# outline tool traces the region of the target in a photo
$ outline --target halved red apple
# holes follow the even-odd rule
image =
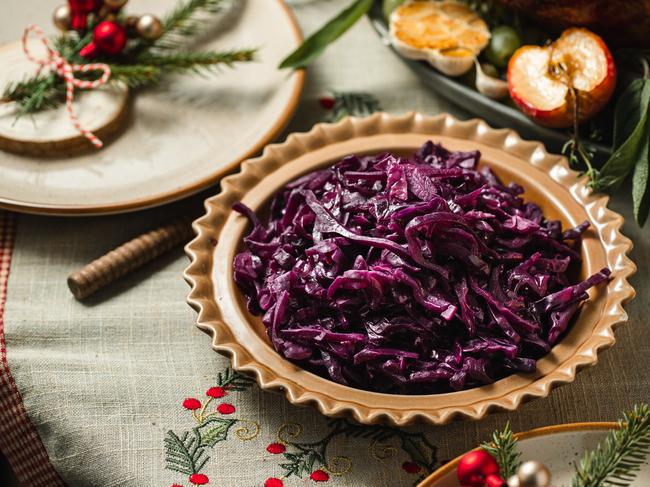
[[[577,95],[578,121],[583,122],[602,110],[612,96],[616,83],[616,69],[612,54],[604,42],[599,36],[584,28],[571,28],[564,31],[558,39],[547,47],[523,46],[514,53],[509,62],[507,76],[510,96],[523,112],[542,125],[559,128],[572,126],[574,118],[574,106],[573,97]]]

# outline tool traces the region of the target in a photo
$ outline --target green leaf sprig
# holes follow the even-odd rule
[[[307,66],[322,54],[326,47],[340,37],[362,17],[367,13],[372,5],[374,0],[355,0],[351,5],[325,24],[324,26],[304,41],[300,46],[281,62],[279,69],[290,68],[299,69]]]
[[[645,77],[633,81],[620,97],[616,105],[614,118],[613,151],[611,156],[592,178],[589,186],[597,191],[616,192],[627,177],[632,173],[632,191],[634,215],[636,221],[642,226],[646,221],[650,208],[650,197],[648,193],[648,171],[650,151],[650,78]]]

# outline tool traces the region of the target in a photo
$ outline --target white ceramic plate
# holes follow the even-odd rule
[[[0,152],[0,206],[27,212],[67,215],[117,213],[163,204],[192,194],[214,183],[224,174],[235,169],[240,161],[254,154],[279,133],[293,114],[303,86],[304,73],[277,70],[278,63],[301,42],[302,38],[294,18],[282,0],[238,0],[225,17],[215,20],[219,24],[205,34],[202,47],[218,49],[259,47],[259,61],[240,65],[213,75],[175,78],[156,88],[142,91],[134,96],[131,119],[128,126],[118,138],[101,150],[74,157],[32,157]],[[177,4],[177,0],[141,0],[126,5],[127,13],[153,13],[162,16]],[[0,85],[4,86],[8,75],[13,79],[21,79],[24,73],[34,73],[35,65],[25,61],[13,67],[9,74],[0,73]]]
[[[574,470],[574,462],[579,461],[585,452],[593,450],[604,437],[609,429],[615,427],[617,423],[575,423],[541,428],[519,434],[519,449],[522,454],[522,460],[536,460],[541,462],[549,468],[552,473],[552,486],[557,487],[570,485]],[[456,475],[456,469],[459,457],[443,466],[422,482],[417,487],[460,487]],[[650,466],[646,463],[632,485],[634,487],[645,487],[650,485]]]

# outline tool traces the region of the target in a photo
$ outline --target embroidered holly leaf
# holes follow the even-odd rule
[[[437,461],[436,455],[437,453],[437,448],[422,434],[413,434],[401,432],[400,436],[401,442],[401,447],[409,456],[412,461],[429,470],[433,469]]]
[[[193,429],[201,447],[212,447],[217,443],[227,439],[229,429],[238,421],[234,419],[226,419],[214,417],[207,419],[204,423]]]
[[[199,437],[196,433],[192,435],[188,432],[183,433],[180,437],[170,430],[164,440],[166,468],[188,475],[196,474],[202,469],[210,458],[200,444]]]

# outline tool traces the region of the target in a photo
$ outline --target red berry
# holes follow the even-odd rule
[[[316,482],[323,482],[328,481],[330,477],[328,473],[324,471],[319,469],[312,472],[310,476],[311,479]]]
[[[189,478],[190,482],[196,485],[204,485],[208,483],[209,479],[206,475],[202,474],[191,474]]]
[[[284,485],[281,479],[275,478],[269,478],[264,482],[264,487],[284,487]]]
[[[183,486],[178,484],[174,484],[170,487],[183,487]]]
[[[319,102],[324,109],[328,110],[332,109],[335,105],[336,102],[334,98],[330,97],[323,97],[319,99]]]
[[[405,461],[402,465],[403,470],[408,473],[411,474],[415,474],[420,472],[421,471],[421,467],[417,463],[409,461]]]
[[[217,411],[222,414],[226,415],[234,413],[236,409],[235,408],[232,404],[226,403],[222,403],[217,407]]]
[[[198,400],[194,398],[186,398],[183,402],[183,407],[184,407],[189,410],[196,410],[200,408],[202,403]]]
[[[206,391],[206,395],[213,398],[220,398],[226,395],[227,394],[224,388],[220,387],[211,387]]]
[[[269,453],[274,454],[280,454],[284,453],[286,450],[286,446],[280,443],[272,443],[268,445],[266,449]]]

